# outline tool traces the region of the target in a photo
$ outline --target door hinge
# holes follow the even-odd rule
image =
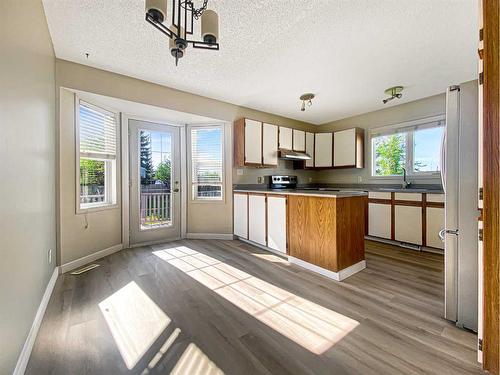
[[[479,188],[478,196],[479,200],[483,200],[483,188],[481,188],[483,187]]]
[[[478,350],[481,351],[483,350],[483,341],[482,339],[478,339]]]
[[[479,85],[483,85],[484,83],[484,74],[482,71],[479,75]]]
[[[478,230],[478,239],[479,241],[483,241],[483,230],[484,229],[480,228]]]

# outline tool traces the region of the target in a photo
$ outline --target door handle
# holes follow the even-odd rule
[[[445,240],[445,234],[452,234],[457,235],[459,234],[459,230],[449,230],[443,229],[439,231],[438,235],[442,242],[446,241]]]
[[[438,234],[439,237],[442,242],[446,241],[445,240],[445,235],[446,229],[443,229],[439,231]]]

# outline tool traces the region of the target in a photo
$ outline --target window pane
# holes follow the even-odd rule
[[[373,169],[373,175],[378,176],[402,175],[406,160],[407,151],[406,148],[406,133],[398,133],[390,135],[374,137],[372,140],[372,149],[374,161]]]
[[[213,199],[218,200],[222,199],[223,168],[222,153],[222,137],[223,133],[221,127],[205,127],[201,128],[192,128],[191,133],[192,172],[193,194],[193,199]]]
[[[80,161],[80,204],[83,205],[106,203],[105,181],[106,167],[106,162],[98,160],[86,159],[81,158]]]
[[[141,183],[139,200],[140,210],[141,230],[172,225],[171,183],[172,179],[171,142],[171,133],[165,132],[145,130],[140,130],[140,169]]]
[[[440,147],[444,129],[444,127],[437,127],[418,130],[414,131],[414,158],[413,169],[415,173],[422,172],[434,172],[439,171]]]

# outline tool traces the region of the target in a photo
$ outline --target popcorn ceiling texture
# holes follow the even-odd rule
[[[390,106],[445,92],[449,85],[474,79],[477,74],[477,2],[470,0],[450,1],[420,0],[355,0],[345,1],[323,0],[308,1],[300,0],[209,0],[209,7],[219,12],[221,50],[217,52],[189,49],[177,68],[168,50],[168,39],[144,21],[144,0],[97,1],[93,0],[69,1],[43,0],[57,57],[153,82],[235,104],[315,124],[321,124],[383,108],[383,90],[398,83],[406,87],[402,98],[385,106]],[[300,113],[299,95],[305,92],[315,92],[317,96],[312,107]],[[194,35],[199,38],[199,22]]]

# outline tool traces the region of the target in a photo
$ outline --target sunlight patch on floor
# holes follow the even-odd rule
[[[115,342],[128,369],[132,369],[138,362],[169,324],[171,320],[144,292],[135,282],[131,282],[98,304],[98,305],[109,327]]]
[[[177,268],[257,319],[308,350],[318,355],[323,353],[353,330],[359,323],[355,320],[307,300],[216,259],[196,251],[188,247],[182,246],[153,251],[153,254]]]
[[[169,375],[224,375],[223,371],[217,367],[215,363],[210,360],[194,343],[190,343]]]

